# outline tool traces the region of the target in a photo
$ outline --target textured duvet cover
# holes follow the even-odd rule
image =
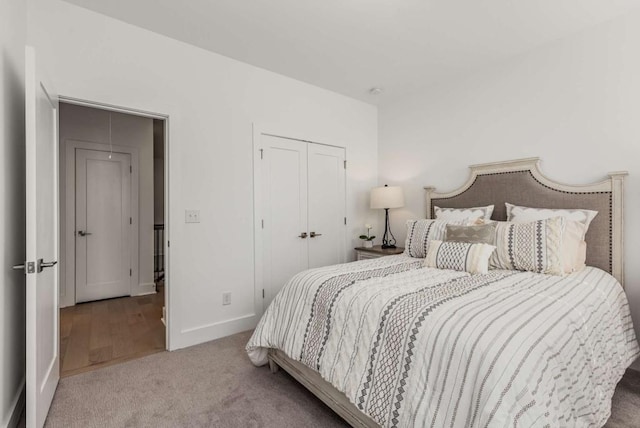
[[[485,276],[422,267],[423,260],[400,255],[310,270],[297,274],[278,294],[265,313],[247,346],[249,356],[255,365],[267,364],[267,348],[276,348],[313,369],[350,399],[360,410],[384,427],[520,427],[603,426],[610,414],[611,398],[617,383],[639,352],[624,290],[613,277],[594,267],[565,277],[510,271],[491,271]]]

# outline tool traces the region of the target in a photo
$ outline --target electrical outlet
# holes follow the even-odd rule
[[[223,298],[223,305],[230,305],[231,303],[231,293],[229,292],[225,293],[224,292],[222,296]]]
[[[185,223],[200,223],[200,214],[199,210],[185,210]]]

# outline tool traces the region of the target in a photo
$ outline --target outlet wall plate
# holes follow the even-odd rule
[[[198,210],[185,210],[185,223],[200,223],[200,211]]]
[[[229,292],[225,293],[223,293],[223,305],[230,305],[231,303],[231,293]]]

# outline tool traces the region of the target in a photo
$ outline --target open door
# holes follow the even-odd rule
[[[25,83],[26,129],[26,260],[24,266],[26,277],[26,415],[27,427],[31,428],[43,426],[59,380],[59,312],[58,301],[59,291],[57,262],[58,258],[58,175],[57,171],[58,99],[51,85],[45,80],[41,69],[37,64],[34,48],[26,47]]]

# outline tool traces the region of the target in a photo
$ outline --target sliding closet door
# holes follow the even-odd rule
[[[325,266],[345,262],[345,149],[310,143],[308,143],[308,186],[309,252],[309,268]]]
[[[266,308],[275,295],[292,276],[308,267],[307,189],[307,145],[303,142],[288,139],[262,135],[261,142],[262,158],[260,162],[261,171],[263,223],[262,227],[263,245],[262,251],[263,271],[264,307]]]

